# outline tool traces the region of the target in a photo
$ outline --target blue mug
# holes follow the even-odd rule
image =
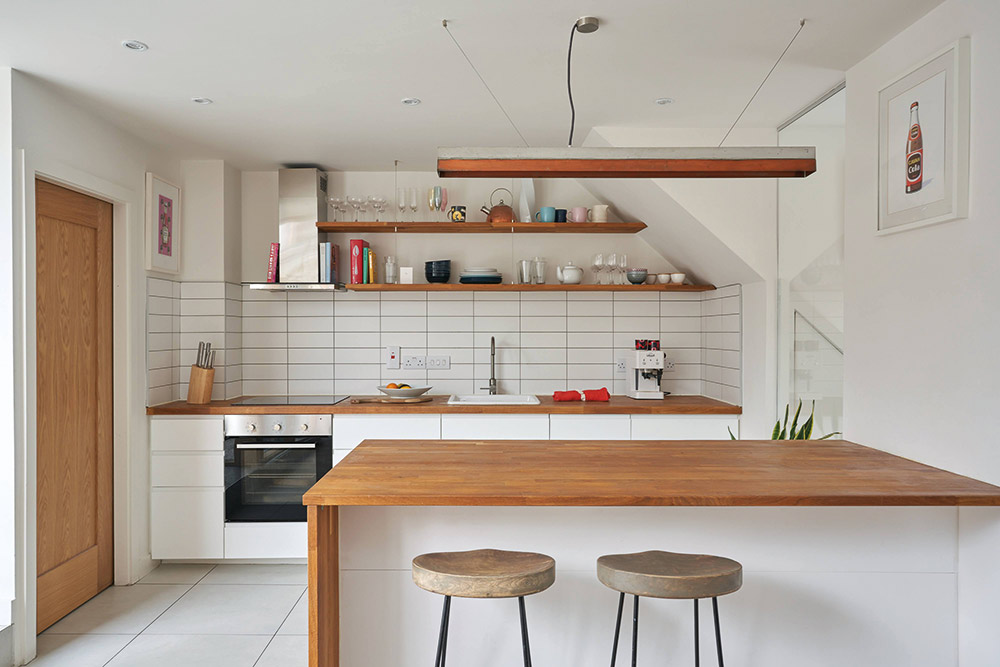
[[[555,214],[555,222],[567,222],[567,209],[556,209]]]
[[[555,221],[556,209],[550,206],[542,207],[535,215],[535,220],[539,222],[548,222],[550,223]]]

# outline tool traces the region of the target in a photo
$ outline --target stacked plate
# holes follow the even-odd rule
[[[502,274],[495,268],[472,267],[463,271],[460,277],[460,283],[465,284],[498,284],[502,282]]]

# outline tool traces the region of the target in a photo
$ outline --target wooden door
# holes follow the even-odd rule
[[[41,181],[36,181],[37,465],[37,632],[42,631],[113,583],[112,498],[112,204]]]

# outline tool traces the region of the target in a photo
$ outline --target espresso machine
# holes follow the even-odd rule
[[[665,352],[659,349],[659,341],[636,341],[637,349],[626,356],[626,367],[627,379],[626,396],[635,399],[664,399],[664,393],[661,388],[661,381],[665,366]]]

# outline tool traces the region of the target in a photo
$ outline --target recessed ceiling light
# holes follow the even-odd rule
[[[212,99],[205,97],[194,97],[190,99],[193,102],[200,105],[208,105],[213,103]]]
[[[137,40],[126,40],[122,42],[122,46],[129,50],[136,51],[140,52],[148,50],[149,46],[145,43]]]
[[[663,106],[668,105],[674,103],[674,99],[667,97],[663,97],[655,99],[655,104]]]
[[[418,105],[422,102],[419,98],[411,97],[404,97],[401,101],[402,104],[408,106],[414,106]]]

